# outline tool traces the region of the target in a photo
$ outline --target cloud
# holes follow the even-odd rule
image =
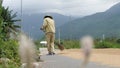
[[[38,13],[53,12],[58,13],[66,15],[81,16],[83,16],[91,14],[98,12],[102,12],[106,10],[112,6],[116,3],[120,2],[119,0],[108,0],[110,1],[104,0],[23,0],[23,12],[27,14],[29,13],[30,14],[34,13]],[[19,12],[20,12],[20,8],[21,4],[20,2],[22,1],[18,0],[4,0],[4,4],[2,5],[6,6],[10,6],[10,8],[15,10]]]

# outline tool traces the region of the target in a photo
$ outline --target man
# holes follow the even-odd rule
[[[48,55],[54,55],[55,54],[54,50],[54,46],[55,34],[55,24],[52,16],[45,16],[44,19],[43,25],[40,29],[44,31],[45,33],[47,43]]]

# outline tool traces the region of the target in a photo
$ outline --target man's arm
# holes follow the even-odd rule
[[[47,26],[47,22],[45,18],[43,24],[43,26],[39,29],[41,30],[45,30]]]

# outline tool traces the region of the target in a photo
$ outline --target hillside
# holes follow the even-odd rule
[[[93,36],[96,37],[102,37],[103,33],[105,36],[106,37],[112,37],[110,36],[114,37],[112,36],[120,37],[120,3],[119,3],[115,5],[109,9],[107,11],[98,13],[88,16],[74,20],[65,24],[60,27],[61,29],[61,38],[68,39],[80,39],[78,38],[84,35],[88,35],[88,34]]]

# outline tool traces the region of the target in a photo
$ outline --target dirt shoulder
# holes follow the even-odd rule
[[[107,65],[116,67],[120,67],[120,49],[94,49],[92,50],[92,54],[90,60],[90,61],[99,63],[103,65]],[[60,51],[60,55],[66,56],[69,57],[76,59],[83,59],[82,50],[78,49],[67,49],[69,50],[65,50],[61,52]]]

